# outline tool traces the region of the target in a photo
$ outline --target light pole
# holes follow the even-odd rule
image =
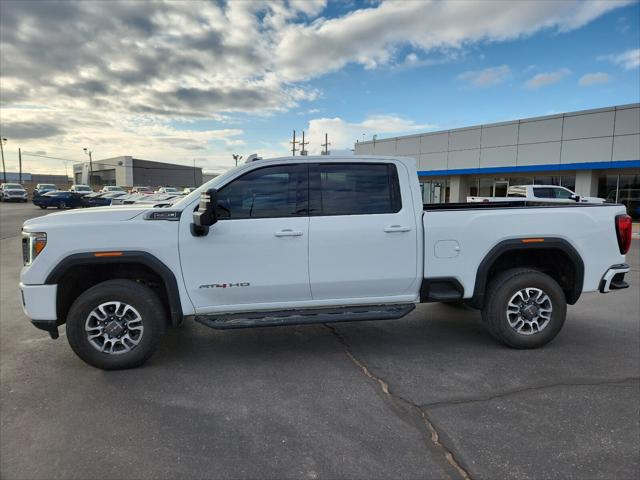
[[[92,151],[87,149],[86,146],[83,150],[89,157],[89,176],[88,183],[91,188],[92,176]]]
[[[196,159],[193,159],[193,186],[194,188],[197,187],[196,182]]]
[[[4,183],[7,183],[6,171],[4,153],[3,145],[6,144],[7,140],[6,138],[2,138],[1,140],[0,138],[0,151],[2,159],[2,163],[3,173]]]
[[[243,157],[242,155],[236,154],[232,154],[232,157],[235,161],[235,165],[237,168],[238,163]]]

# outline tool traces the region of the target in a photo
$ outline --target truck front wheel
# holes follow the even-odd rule
[[[567,304],[563,291],[555,280],[546,274],[530,269],[520,268],[506,271],[499,274],[489,283],[485,304],[482,310],[482,319],[494,337],[509,347],[521,349],[538,348],[550,342],[560,331],[565,321]]]
[[[72,305],[67,316],[66,331],[69,343],[74,352],[87,363],[98,368],[107,370],[133,368],[142,364],[154,353],[166,320],[166,315],[161,301],[154,291],[146,286],[131,280],[117,279],[100,283],[83,292]]]

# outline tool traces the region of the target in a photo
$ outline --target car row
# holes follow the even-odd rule
[[[51,207],[61,209],[84,207],[82,208],[117,205],[143,204],[150,205],[170,205],[184,196],[180,193],[174,194],[144,194],[140,193],[128,194],[123,191],[101,192],[82,193],[77,191],[52,191],[33,197],[33,203],[43,209]]]

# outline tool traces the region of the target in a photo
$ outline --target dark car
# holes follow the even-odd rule
[[[33,203],[43,209],[50,207],[55,207],[59,209],[74,208],[81,206],[81,196],[77,193],[65,191],[53,191],[33,198]]]
[[[58,191],[57,185],[53,184],[37,184],[35,189],[33,193],[33,197],[36,197],[52,191]]]
[[[83,196],[81,205],[84,207],[92,207],[107,206],[111,205],[112,199],[122,196],[126,196],[126,192],[122,191],[122,192],[93,193],[91,193]]]

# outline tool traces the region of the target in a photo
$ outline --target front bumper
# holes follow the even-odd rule
[[[5,193],[3,197],[6,201],[13,200],[25,200],[29,197],[28,196],[26,192],[24,194],[20,194],[18,193],[14,194],[10,193]]]
[[[33,325],[37,328],[47,331],[53,339],[58,337],[58,327],[59,323],[57,319],[56,308],[57,285],[26,285],[21,282],[20,286],[22,305],[25,315],[30,318]]]
[[[610,267],[602,278],[599,287],[599,291],[602,293],[607,293],[612,290],[624,289],[629,287],[628,283],[624,281],[625,274],[629,272],[630,268],[628,264],[618,264]]]

